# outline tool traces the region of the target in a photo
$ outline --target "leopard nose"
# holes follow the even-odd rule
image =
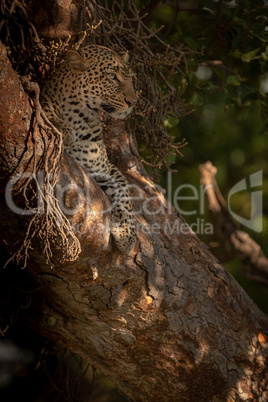
[[[129,100],[125,98],[125,100],[126,104],[130,107],[132,107],[137,103],[137,99]]]

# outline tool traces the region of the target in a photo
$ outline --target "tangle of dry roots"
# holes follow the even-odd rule
[[[26,77],[22,77],[21,81],[25,90],[31,97],[33,103],[34,111],[30,133],[31,138],[27,139],[32,141],[33,145],[33,167],[31,173],[19,188],[19,192],[22,193],[26,209],[31,209],[38,196],[39,208],[42,206],[42,213],[39,211],[32,217],[28,225],[25,237],[21,246],[8,262],[14,259],[18,264],[22,259],[24,268],[26,267],[29,256],[29,252],[33,247],[33,239],[39,239],[43,248],[43,253],[46,259],[46,263],[53,267],[54,265],[53,258],[54,254],[52,248],[55,247],[61,251],[61,261],[75,261],[81,251],[80,243],[74,233],[69,221],[63,213],[57,200],[54,195],[54,189],[56,185],[60,174],[59,165],[63,149],[62,135],[49,121],[42,110],[39,101],[39,87],[36,83],[32,82]],[[36,153],[37,136],[41,134],[44,146],[43,156],[38,163]],[[42,171],[42,181],[38,180]]]

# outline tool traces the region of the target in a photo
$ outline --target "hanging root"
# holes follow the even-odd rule
[[[15,260],[18,263],[23,261],[23,269],[27,266],[30,250],[34,249],[33,244],[36,240],[41,242],[43,249],[43,253],[46,259],[46,263],[53,267],[53,257],[60,251],[61,256],[60,261],[75,261],[81,251],[80,243],[74,233],[69,221],[61,210],[58,201],[54,196],[54,190],[60,174],[59,165],[63,149],[62,137],[60,132],[49,122],[41,108],[39,101],[39,87],[36,83],[30,82],[26,76],[21,80],[25,90],[30,95],[35,110],[30,134],[33,145],[33,166],[31,174],[19,187],[19,191],[23,196],[26,208],[30,209],[39,196],[38,204],[42,206],[42,211],[38,211],[32,218],[29,223],[23,243],[19,250],[15,253],[7,263],[11,260]],[[42,157],[37,161],[37,140],[41,133],[44,146]],[[40,175],[42,171],[42,176],[41,184],[38,179]]]
[[[49,213],[34,215],[29,224],[27,230],[23,243],[19,249],[7,262],[5,265],[6,267],[10,261],[16,261],[17,265],[23,262],[22,267],[26,269],[30,251],[34,250],[33,243],[35,239],[39,239],[43,247],[43,254],[46,260],[46,263],[53,268],[54,265],[53,258],[58,250],[60,249],[61,256],[60,261],[75,261],[78,257],[81,251],[80,243],[75,235],[71,226],[67,218],[62,213],[57,203],[54,210]]]

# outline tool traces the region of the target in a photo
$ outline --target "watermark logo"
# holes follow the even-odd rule
[[[246,179],[243,179],[233,186],[229,192],[227,206],[228,204],[228,209],[233,218],[235,219],[244,226],[256,232],[261,232],[263,227],[262,222],[263,203],[262,196],[262,190],[253,190],[258,187],[262,186],[263,180],[263,173],[261,169],[249,176],[249,188],[251,191],[251,208],[250,215],[249,219],[242,217],[233,211],[231,207],[231,198],[236,194],[243,191],[248,190]]]
[[[125,185],[125,197],[128,197],[128,189],[132,195],[132,201],[135,206],[133,214],[137,216],[142,215],[147,216],[150,223],[140,225],[141,230],[157,234],[164,229],[164,233],[174,234],[178,233],[186,234],[190,231],[200,235],[213,235],[214,231],[213,223],[206,222],[206,193],[212,185],[204,186],[195,186],[189,183],[184,183],[178,186],[174,185],[175,181],[172,172],[167,172],[166,195],[170,203],[166,203],[162,194],[163,190],[159,185],[159,192],[150,192],[151,196],[144,197],[144,193],[140,187],[135,185]],[[106,188],[107,194],[111,196],[111,205],[107,205],[107,210],[94,211],[91,207],[91,186],[80,187],[77,183],[67,184],[63,186],[52,186],[53,180],[52,176],[45,178],[43,171],[35,175],[31,174],[17,175],[12,177],[6,187],[6,203],[14,213],[26,216],[37,214],[51,213],[53,209],[49,204],[55,198],[63,213],[70,217],[77,214],[81,208],[85,208],[85,213],[92,217],[99,213],[103,215],[110,212],[120,204],[123,211],[124,205],[124,198],[121,187],[112,176],[97,174],[96,178],[100,185]],[[260,188],[263,183],[263,172],[259,170],[249,176],[249,184],[245,178],[232,187],[228,194],[227,205],[229,212],[234,219],[244,226],[256,232],[262,232],[262,215],[263,209],[262,192]],[[37,190],[37,195],[34,207],[22,208],[16,204],[13,198],[13,191],[18,180],[35,181]],[[246,191],[250,192],[250,217],[247,219],[231,209],[232,197]],[[173,213],[172,204],[181,216],[185,217],[188,222],[178,219],[171,223],[167,220],[165,224],[160,226],[156,218],[157,215]],[[48,189],[51,196],[49,202],[45,198],[45,193]],[[86,199],[86,206],[84,201]]]

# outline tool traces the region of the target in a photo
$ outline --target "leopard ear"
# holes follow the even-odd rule
[[[125,63],[128,63],[129,61],[129,52],[127,51],[123,54],[122,58]]]
[[[73,50],[68,50],[66,54],[66,57],[69,62],[70,65],[74,68],[81,69],[85,69],[85,62],[86,60],[77,52]]]

